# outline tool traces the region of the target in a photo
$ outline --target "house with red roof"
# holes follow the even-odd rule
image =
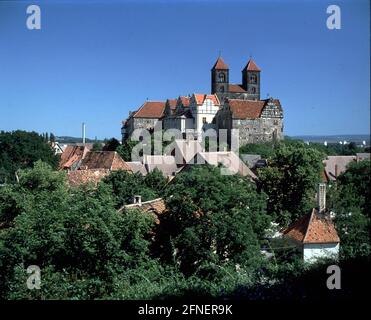
[[[140,129],[153,130],[158,124],[160,127],[161,130],[163,125],[159,121],[163,118],[165,110],[166,105],[166,101],[146,101],[138,110],[134,112],[130,112],[127,120],[123,122],[123,125],[121,131],[123,140],[130,136],[135,129]]]
[[[321,182],[317,195],[318,206],[292,223],[290,226],[283,230],[283,236],[288,239],[299,248],[302,253],[304,261],[310,263],[314,262],[320,258],[330,258],[337,259],[338,257],[340,246],[340,240],[334,224],[330,215],[325,209],[326,185]]]

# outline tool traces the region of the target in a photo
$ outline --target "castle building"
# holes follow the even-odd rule
[[[261,70],[251,58],[242,70],[241,84],[229,84],[229,67],[220,56],[211,69],[211,94],[199,94],[195,93],[189,96],[180,96],[176,99],[168,99],[164,101],[147,101],[135,112],[131,112],[128,119],[123,122],[122,131],[123,141],[136,129],[153,129],[157,125],[164,129],[178,129],[184,136],[192,131],[195,139],[202,140],[203,132],[211,128],[217,130],[226,128],[228,141],[230,145],[234,135],[238,135],[239,144],[257,143],[283,139],[283,110],[279,100],[272,98],[260,100],[260,92]]]

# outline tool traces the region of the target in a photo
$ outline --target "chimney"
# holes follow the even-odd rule
[[[82,123],[82,141],[83,145],[85,145],[86,135],[85,137],[86,133],[86,128],[85,123]]]
[[[336,179],[338,175],[338,166],[339,165],[335,164],[335,175]]]
[[[134,204],[138,204],[140,206],[142,205],[141,196],[139,195],[134,195],[134,199],[133,202]]]
[[[317,205],[319,213],[321,213],[325,210],[326,206],[326,184],[324,183],[319,183],[318,187],[317,198]]]

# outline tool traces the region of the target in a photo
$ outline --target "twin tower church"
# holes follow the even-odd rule
[[[191,136],[195,139],[202,140],[203,133],[211,128],[219,132],[219,129],[226,129],[228,143],[230,144],[232,139],[239,139],[239,144],[258,143],[283,139],[283,110],[279,100],[272,98],[260,99],[260,90],[261,70],[251,58],[242,70],[242,80],[240,84],[233,84],[229,82],[229,67],[220,56],[211,70],[211,94],[201,94],[197,93],[163,101],[147,101],[134,112],[129,112],[129,116],[124,122],[121,130],[123,140],[129,138],[135,129],[146,129],[153,130],[155,127],[159,129],[178,129],[185,138]]]

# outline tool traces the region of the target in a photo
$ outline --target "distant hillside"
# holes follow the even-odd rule
[[[288,138],[299,139],[305,141],[322,143],[326,141],[329,143],[337,143],[341,141],[354,142],[358,144],[361,144],[364,140],[368,146],[370,143],[370,135],[363,134],[355,135],[349,135],[343,134],[345,135],[311,135],[295,136],[291,136]]]
[[[56,141],[67,144],[72,143],[80,143],[82,142],[82,138],[80,137],[62,136],[56,136]],[[98,140],[86,138],[86,141],[87,143],[102,142],[101,140]]]

